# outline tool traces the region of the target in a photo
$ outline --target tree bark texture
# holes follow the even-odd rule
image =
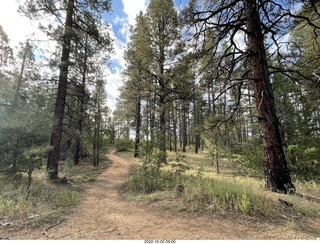
[[[163,106],[160,106],[160,119],[159,124],[160,122],[160,127],[159,150],[163,152],[166,152],[166,128],[165,111],[165,106],[163,102],[163,98],[161,96],[160,99],[160,104]]]
[[[164,70],[165,56],[164,47],[162,43],[160,43],[159,46],[159,53],[160,57],[159,64],[160,74],[159,81],[160,91],[159,98],[160,116],[159,120],[160,124],[159,126],[160,128],[159,149],[160,151],[164,153],[163,162],[161,163],[166,163],[166,116],[166,112],[165,85],[167,81],[165,79],[165,68]],[[163,38],[164,37],[163,35],[164,27],[162,26],[163,27],[159,29],[159,36]]]
[[[154,110],[155,111],[156,98],[156,94],[155,92],[152,100],[150,100],[150,136],[152,148],[153,148],[155,140],[155,114]]]
[[[171,110],[169,109],[168,108],[167,119],[168,122],[166,123],[168,124],[167,129],[167,136],[168,136],[167,140],[169,143],[169,150],[172,151],[172,141],[171,126],[171,113],[170,115]]]
[[[134,157],[139,157],[139,151],[140,137],[141,119],[141,100],[142,99],[138,98],[136,104],[136,129],[135,144]]]
[[[55,120],[55,125],[51,134],[50,144],[52,148],[49,152],[47,164],[47,173],[50,178],[53,179],[58,177],[58,168],[60,153],[60,148],[62,132],[64,112],[66,96],[68,77],[69,60],[70,54],[71,36],[70,32],[72,27],[73,19],[74,4],[74,0],[69,0],[68,3],[66,17],[64,34],[62,51],[62,55],[60,65],[60,70],[58,86],[58,91],[55,106],[55,111],[54,113],[56,121]]]
[[[275,191],[285,193],[296,190],[291,180],[287,166],[287,164],[283,150],[282,143],[279,131],[279,123],[276,112],[273,93],[268,70],[266,55],[261,27],[259,14],[256,0],[245,0],[245,12],[247,21],[248,48],[252,70],[253,85],[254,89],[260,134],[262,138],[263,148],[263,154],[266,188]]]
[[[78,133],[78,136],[76,137],[74,153],[74,157],[73,158],[74,164],[78,164],[81,145],[81,133],[82,135],[83,120],[84,106],[85,94],[86,76],[88,67],[87,63],[88,59],[88,36],[86,36],[85,43],[85,50],[83,62],[82,81],[80,94],[79,105],[79,118],[77,122],[76,128]]]
[[[182,121],[183,119],[182,126],[183,128],[181,129],[183,130],[182,132],[182,136],[183,150],[181,151],[186,152],[187,140],[187,124],[186,107],[184,102],[182,109]]]
[[[172,108],[172,112],[173,116],[172,121],[173,119],[173,129],[174,145],[174,151],[177,152],[177,118],[176,120],[177,116],[176,108],[175,102]]]

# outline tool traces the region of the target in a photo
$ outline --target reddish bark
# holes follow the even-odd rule
[[[287,164],[283,150],[279,129],[279,122],[276,113],[272,88],[269,75],[265,49],[258,10],[256,0],[245,0],[245,12],[247,20],[248,49],[252,70],[253,82],[259,126],[260,134],[262,138],[263,148],[263,153],[266,187],[267,188],[273,191],[279,191],[285,193],[296,190],[291,180],[287,166]]]

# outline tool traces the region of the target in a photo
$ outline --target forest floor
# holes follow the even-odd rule
[[[320,232],[318,229],[315,234],[308,231],[296,230],[277,224],[273,221],[261,220],[249,216],[239,215],[233,215],[221,216],[211,213],[179,212],[173,209],[162,209],[153,204],[149,204],[142,202],[130,201],[122,191],[122,187],[128,176],[132,163],[111,153],[108,157],[112,160],[112,164],[101,174],[95,182],[90,183],[80,204],[76,206],[72,213],[65,216],[65,220],[55,225],[22,229],[17,232],[13,230],[6,233],[6,239],[25,240],[29,239],[44,240],[109,240],[198,240],[227,239],[231,240],[248,239],[319,239]]]

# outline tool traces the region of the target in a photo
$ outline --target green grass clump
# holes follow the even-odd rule
[[[133,152],[131,151],[116,151],[115,154],[116,155],[127,160],[131,160],[129,161],[135,160],[133,157]]]
[[[281,197],[281,198],[290,203],[293,205],[292,211],[296,212],[296,213],[301,215],[305,217],[313,218],[318,216],[318,214],[315,205],[314,207],[311,200],[311,202],[305,199],[300,199],[302,198],[296,195],[285,195]]]
[[[256,193],[254,190],[249,187],[243,187],[237,183],[232,183],[224,180],[207,178],[196,176],[191,176],[186,183],[184,198],[183,198],[185,203],[201,206],[206,206],[219,213],[224,213],[227,211],[233,211],[240,212],[245,214],[249,213],[254,214],[271,215],[275,207],[272,201],[264,196]]]
[[[24,200],[23,196],[19,196],[18,198],[14,199],[8,199],[2,196],[1,195],[0,202],[0,215],[2,219],[14,219],[18,216],[21,216],[25,218],[27,217],[30,212],[31,214],[32,208],[32,202],[28,202]]]
[[[295,179],[294,184],[298,192],[302,194],[307,195],[318,196],[319,199],[320,197],[320,183],[319,183],[315,181],[304,181],[296,180]]]
[[[219,214],[236,213],[258,217],[268,218],[280,220],[285,220],[288,228],[293,228],[300,226],[299,221],[305,218],[317,218],[319,215],[315,201],[311,201],[301,198],[301,194],[314,197],[319,200],[319,184],[315,182],[306,182],[296,181],[295,185],[299,194],[290,195],[278,194],[265,190],[265,183],[263,178],[257,177],[251,177],[231,168],[227,161],[222,161],[221,174],[217,174],[216,170],[204,155],[188,153],[179,156],[179,154],[169,153],[169,162],[161,168],[154,167],[157,158],[153,158],[149,161],[143,161],[142,167],[133,170],[125,186],[125,191],[131,195],[136,201],[143,201],[149,203],[153,203],[164,209],[174,209],[177,211],[191,211],[195,212],[204,211],[209,211]],[[182,184],[185,190],[181,197],[177,196],[175,188],[178,184]],[[132,153],[117,154],[127,160],[133,161]],[[279,199],[284,200],[292,204],[292,206],[284,204]]]
[[[89,177],[88,180],[88,182],[92,182],[96,181],[96,178],[94,177]]]
[[[310,204],[299,204],[297,208],[297,211],[301,214],[307,217],[314,217],[318,216],[317,212],[314,209]]]

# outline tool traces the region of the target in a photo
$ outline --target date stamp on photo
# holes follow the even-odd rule
[[[144,240],[144,243],[147,244],[176,244],[176,240]]]

